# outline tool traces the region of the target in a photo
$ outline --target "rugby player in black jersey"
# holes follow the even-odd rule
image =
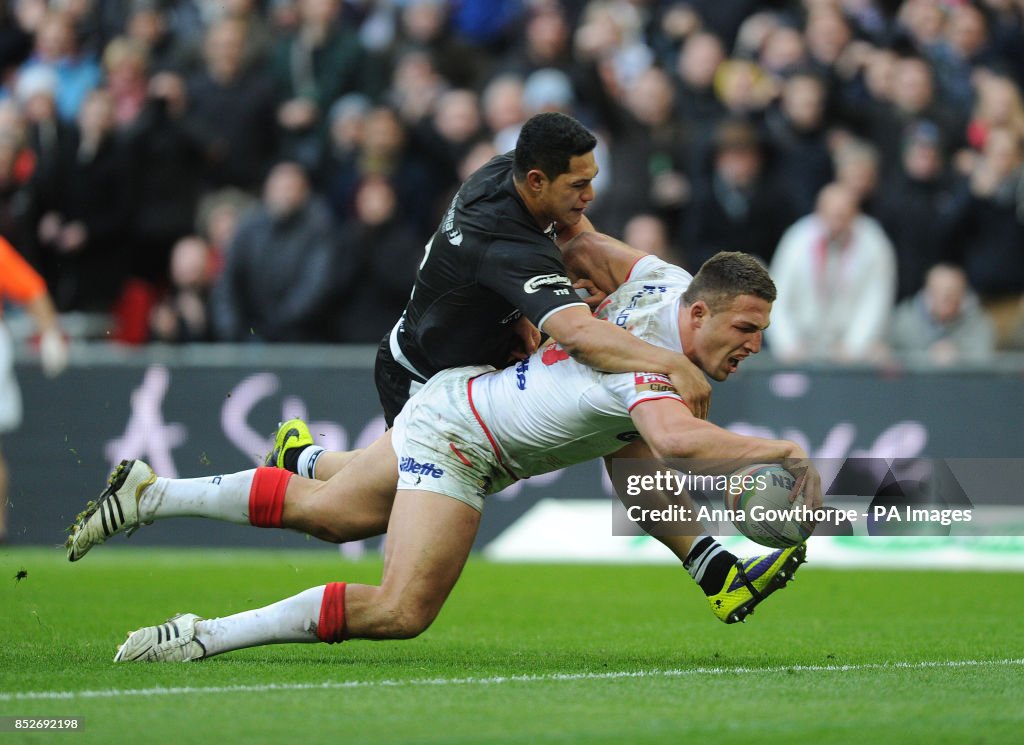
[[[683,355],[649,344],[610,323],[595,319],[570,282],[555,238],[562,240],[592,227],[583,212],[594,197],[592,182],[599,170],[594,158],[595,136],[574,118],[561,113],[542,113],[529,119],[522,128],[514,153],[496,156],[464,182],[428,243],[406,310],[390,334],[383,339],[376,359],[375,380],[388,427],[417,388],[442,369],[473,364],[489,364],[499,368],[529,356],[537,348],[543,331],[580,363],[609,373],[642,370],[666,373],[696,417],[706,418],[711,388],[703,373]],[[344,467],[354,453],[328,453],[313,444],[307,428],[299,419],[282,424],[267,462],[315,479],[319,461],[322,479]]]

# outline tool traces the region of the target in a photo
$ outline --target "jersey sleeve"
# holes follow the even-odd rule
[[[552,313],[572,305],[587,307],[573,290],[564,266],[555,254],[557,249],[527,244],[507,242],[495,242],[485,255],[478,271],[478,280],[480,284],[495,292],[517,308],[539,328]]]
[[[683,283],[687,286],[693,278],[687,271],[676,265],[667,262],[651,254],[642,257],[635,262],[629,272],[623,284],[639,280],[659,281],[671,283]]]
[[[658,373],[637,373],[628,373],[609,374],[605,376],[604,385],[615,398],[621,402],[626,412],[632,412],[633,408],[643,402],[662,399],[676,401],[683,404],[683,400],[672,384],[668,376]]]
[[[0,237],[0,302],[6,297],[15,302],[23,304],[31,301],[45,293],[46,287],[43,279],[14,248],[9,242]]]

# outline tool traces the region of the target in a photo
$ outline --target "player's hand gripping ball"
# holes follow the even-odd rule
[[[814,523],[803,519],[804,496],[802,491],[792,503],[789,498],[798,480],[792,474],[777,464],[754,464],[737,469],[730,477],[725,497],[725,507],[733,513],[733,523],[742,534],[759,544],[775,548],[786,548],[800,544],[809,537],[814,528]]]

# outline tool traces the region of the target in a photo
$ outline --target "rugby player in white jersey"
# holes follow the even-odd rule
[[[273,643],[412,638],[432,623],[458,578],[472,546],[487,496],[518,479],[597,457],[652,455],[659,457],[782,462],[800,476],[808,508],[821,506],[821,481],[796,443],[737,435],[693,416],[664,376],[635,373],[607,374],[585,367],[551,343],[517,366],[500,370],[483,367],[457,368],[439,373],[405,406],[393,427],[327,482],[312,481],[278,468],[265,467],[228,475],[190,479],[159,479],[145,463],[128,460],[116,470],[107,489],[78,519],[66,544],[72,562],[109,537],[167,517],[198,516],[257,526],[296,529],[329,541],[344,542],[387,532],[383,577],[377,586],[339,582],[314,587],[272,605],[216,619],[188,613],[131,633],[114,660],[188,661],[247,647]],[[714,256],[693,279],[687,272],[610,239],[583,240],[599,250],[578,252],[598,289],[618,287],[603,303],[598,313],[651,343],[680,351],[715,380],[725,380],[748,355],[758,353],[776,291],[765,269],[747,254],[731,253]],[[727,623],[743,620],[766,596],[785,585],[806,555],[804,545],[740,561],[707,534],[658,538],[681,559],[708,598],[715,616]],[[623,449],[619,434],[637,430],[643,439]]]

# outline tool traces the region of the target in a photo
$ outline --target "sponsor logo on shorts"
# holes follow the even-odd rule
[[[521,361],[516,365],[515,369],[517,381],[517,386],[519,390],[525,390],[527,386],[526,372],[528,371],[529,364],[529,360],[528,358]]]
[[[417,475],[429,476],[433,478],[439,478],[444,474],[443,470],[432,463],[420,463],[410,456],[401,457],[399,471]]]
[[[556,274],[548,274],[546,275],[540,275],[533,277],[525,282],[523,286],[524,291],[528,294],[532,294],[547,286],[572,286],[567,276]]]
[[[634,430],[620,433],[616,435],[616,439],[625,442],[632,442],[640,438],[641,436],[639,432]]]
[[[656,373],[636,373],[634,380],[636,393],[661,393],[670,392],[675,393],[676,391],[669,377],[665,375]]]

